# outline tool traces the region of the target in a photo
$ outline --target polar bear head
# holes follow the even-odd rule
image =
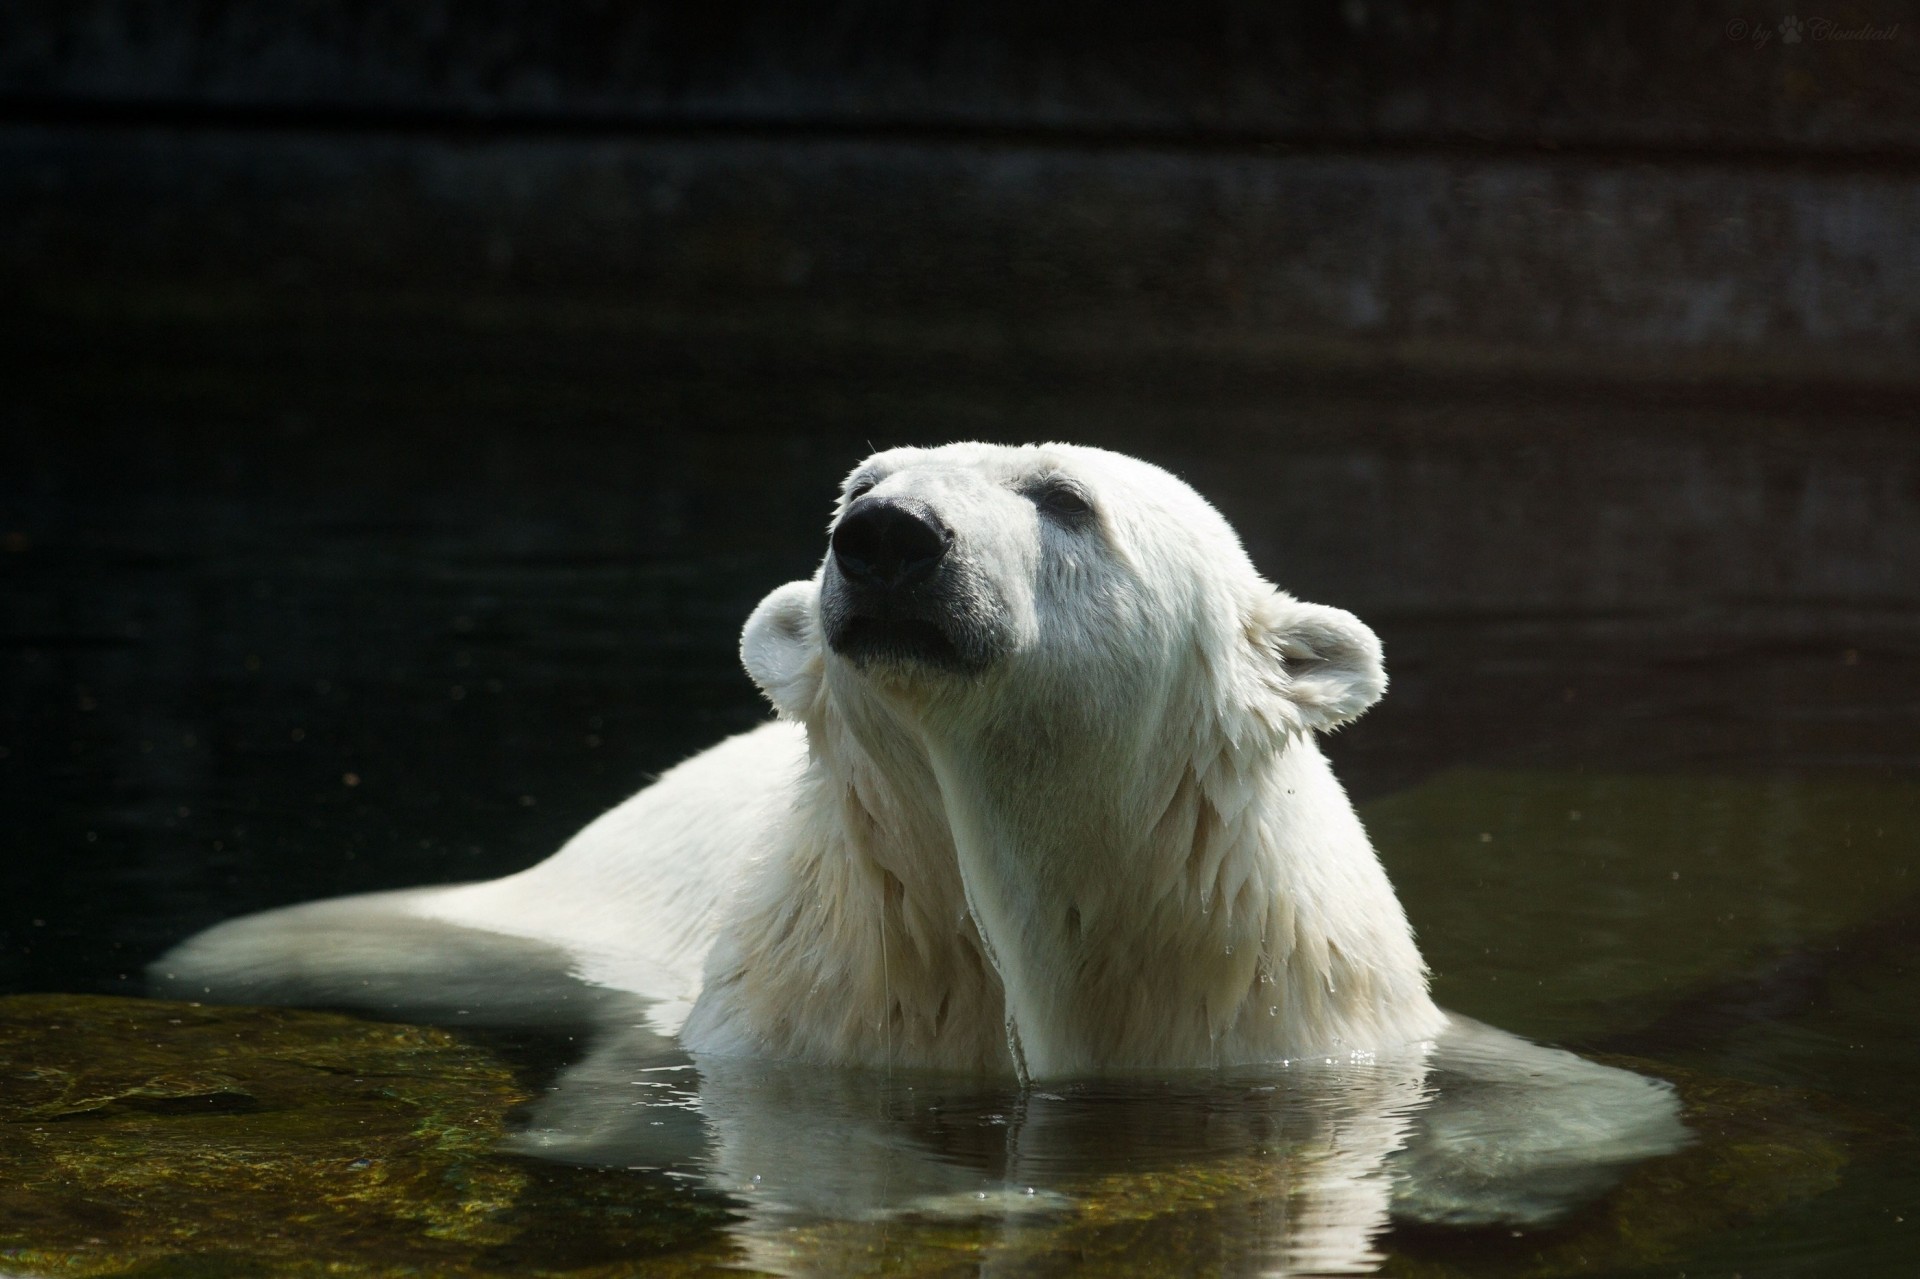
[[[1363,712],[1385,689],[1377,639],[1350,613],[1293,600],[1258,575],[1226,520],[1177,478],[1137,460],[1086,447],[959,445],[881,452],[855,469],[840,496],[826,558],[814,579],[779,588],[756,609],[743,634],[743,661],[782,715],[805,725],[813,762],[795,815],[831,855],[821,867],[866,867],[887,905],[855,908],[845,890],[832,899],[836,919],[879,908],[927,954],[964,918],[1004,992],[1007,1045],[1018,1068],[1058,1075],[1123,1064],[1274,1060],[1303,1045],[1402,1041],[1434,1016],[1405,920],[1346,798],[1309,738]]]
[[[847,477],[832,523],[829,552],[815,578],[778,589],[759,606],[744,631],[742,653],[746,667],[782,716],[816,724],[831,700],[844,712],[879,701],[932,727],[1034,726],[1057,748],[1077,729],[1106,741],[1179,718],[1184,727],[1209,722],[1238,746],[1336,726],[1360,714],[1384,692],[1386,680],[1376,636],[1347,611],[1295,601],[1259,576],[1227,521],[1183,482],[1151,464],[1102,450],[1057,444],[1017,447],[964,443],[933,449],[902,448],[875,454]]]

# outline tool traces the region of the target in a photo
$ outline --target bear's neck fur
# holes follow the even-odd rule
[[[1032,1076],[1051,1077],[1183,1064],[1233,1065],[1374,1050],[1429,1037],[1440,1025],[1406,918],[1345,795],[1311,736],[1237,748],[1219,737],[1173,763],[1150,743],[1165,729],[1131,741],[1072,739],[1025,751],[1006,733],[960,744],[929,738],[929,759],[941,791],[970,912],[1002,980],[1010,1038]]]
[[[746,880],[734,923],[722,931],[708,962],[703,994],[683,1030],[683,1041],[696,1051],[817,1061],[824,1064],[919,1068],[997,1075],[1014,1073],[1001,983],[967,906],[957,858],[938,788],[921,752],[902,741],[886,752],[891,767],[881,770],[830,710],[831,722],[809,727],[811,758],[792,807],[794,826],[758,873]]]
[[[823,715],[808,724],[812,755],[792,854],[756,887],[740,950],[709,969],[709,980],[740,988],[726,1005],[751,1024],[706,1028],[699,1038],[801,1059],[1059,1077],[1137,1068],[1248,1064],[1373,1051],[1427,1038],[1441,1025],[1406,918],[1345,795],[1311,736],[1252,734],[1239,745],[1207,726],[1186,731],[1179,764],[1165,764],[1165,724],[1122,741],[1047,732],[1004,718],[989,731],[941,733],[938,716],[866,713],[853,725],[825,698]]]

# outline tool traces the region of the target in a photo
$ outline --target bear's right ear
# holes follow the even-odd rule
[[[818,588],[814,581],[794,581],[776,589],[757,606],[742,630],[741,657],[747,671],[782,718],[803,721],[817,696],[823,677],[823,657],[816,608]]]

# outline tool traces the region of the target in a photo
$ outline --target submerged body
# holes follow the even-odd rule
[[[593,1047],[539,1104],[523,1143],[545,1155],[624,1167],[692,1158],[770,1211],[865,1212],[912,1206],[953,1188],[946,1162],[902,1143],[879,1116],[849,1131],[841,1102],[799,1104],[776,1062],[848,1068],[832,1078],[858,1091],[861,1069],[918,1069],[1026,1081],[1183,1069],[1351,1065],[1336,1077],[1298,1075],[1310,1115],[1321,1221],[1361,1255],[1389,1208],[1428,1220],[1539,1221],[1631,1160],[1677,1148],[1685,1135],[1666,1085],[1450,1017],[1435,1007],[1405,913],[1314,737],[1360,714],[1386,689],[1378,642],[1351,614],[1294,600],[1258,576],[1226,521],[1179,480],[1135,459],[1069,446],[957,446],[877,454],[847,480],[820,572],[772,592],[746,623],[741,656],[780,719],[697,755],[593,823],[547,861],[501,881],[316,902],[224,924],[186,942],[152,967],[156,986],[187,998],[350,1005],[418,1019],[587,1029]],[[700,1121],[687,1108],[635,1109],[638,1064],[683,1049],[701,1066]],[[864,1183],[864,1166],[822,1177],[818,1143],[830,1137],[888,1153],[884,1181],[922,1198],[897,1204]],[[1451,1100],[1431,1094],[1435,1077],[1469,1080]],[[1038,1130],[1020,1138],[1044,1165]]]

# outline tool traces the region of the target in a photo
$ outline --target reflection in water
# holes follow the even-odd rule
[[[685,1064],[602,1054],[574,1069],[534,1112],[518,1148],[549,1157],[604,1165],[691,1168],[748,1206],[739,1234],[753,1264],[771,1269],[835,1274],[834,1246],[865,1247],[866,1234],[816,1229],[821,1222],[876,1222],[899,1216],[991,1222],[1015,1251],[1023,1229],[1053,1224],[1114,1178],[1185,1178],[1215,1202],[1224,1234],[1248,1261],[1283,1271],[1364,1272],[1377,1260],[1370,1243],[1386,1222],[1392,1182],[1383,1158],[1400,1144],[1426,1096],[1420,1063],[1228,1078],[1215,1076],[1060,1086],[1024,1092],[967,1081],[817,1069],[736,1059]]]
[[[1158,1211],[1183,1198],[1207,1208],[1217,1263],[1231,1274],[1369,1274],[1382,1259],[1374,1244],[1393,1219],[1459,1224],[1543,1224],[1606,1189],[1629,1163],[1678,1148],[1686,1140],[1667,1086],[1528,1043],[1459,1019],[1439,1041],[1391,1058],[1293,1062],[1279,1069],[1166,1074],[1026,1088],[916,1073],[885,1074],[741,1059],[691,1058],[664,1050],[650,1030],[608,1037],[556,1081],[512,1144],[520,1152],[572,1163],[691,1172],[746,1206],[736,1230],[748,1264],[781,1274],[844,1274],[875,1245],[872,1225],[892,1219],[962,1219],[992,1226],[981,1272],[1028,1258],[1035,1233],[1085,1213],[1124,1217],[1129,1199]]]

